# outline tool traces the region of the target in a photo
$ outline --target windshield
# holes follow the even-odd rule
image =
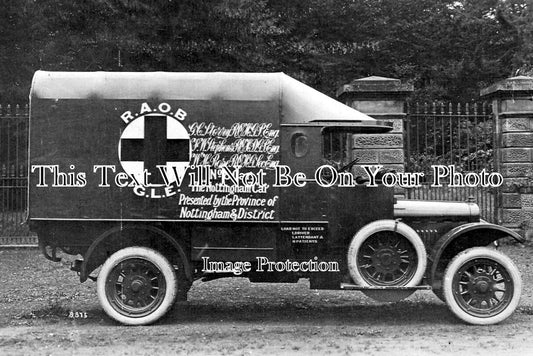
[[[339,169],[349,164],[352,160],[352,134],[350,133],[337,130],[328,130],[323,132],[323,158],[324,164],[328,164],[338,169]]]

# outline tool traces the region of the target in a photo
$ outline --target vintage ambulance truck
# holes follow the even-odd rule
[[[149,324],[161,318],[177,300],[184,300],[194,280],[207,281],[223,277],[244,277],[253,282],[295,282],[308,277],[312,289],[359,290],[380,301],[397,301],[420,289],[431,289],[461,319],[472,324],[493,324],[508,318],[516,308],[521,294],[521,275],[511,260],[490,245],[506,236],[523,243],[522,237],[511,230],[480,220],[479,208],[471,202],[431,202],[395,200],[394,188],[380,184],[380,173],[375,166],[362,167],[369,175],[355,175],[352,134],[377,134],[389,131],[392,124],[372,119],[281,73],[165,73],[53,72],[37,71],[31,88],[30,145],[29,222],[47,259],[59,261],[58,252],[78,256],[71,268],[79,274],[81,282],[94,278],[101,306],[111,318],[128,325]]]

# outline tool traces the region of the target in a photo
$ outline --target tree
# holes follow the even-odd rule
[[[0,19],[0,75],[0,101],[25,102],[34,70],[187,71],[283,71],[332,96],[337,87],[358,77],[377,75],[400,78],[415,85],[415,99],[468,100],[476,98],[480,88],[512,74],[519,68],[522,72],[531,70],[533,55],[533,25],[530,0],[291,0],[157,0],[90,0],[79,2],[60,0],[6,0]]]
[[[2,10],[0,12],[0,98],[5,102],[26,104],[29,91],[29,83],[33,69],[39,64],[39,53],[32,44],[33,40],[32,34],[28,30],[28,20],[32,2],[29,0],[5,0],[2,5]]]

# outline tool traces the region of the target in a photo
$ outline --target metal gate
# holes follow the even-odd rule
[[[448,166],[452,164],[458,173],[466,174],[470,172],[479,173],[483,171],[490,173],[494,168],[493,141],[494,137],[493,133],[494,123],[491,107],[486,103],[459,103],[455,104],[433,103],[420,104],[407,105],[404,125],[405,167],[407,172],[423,172],[425,179],[421,187],[407,189],[407,197],[411,199],[434,200],[451,200],[460,201],[473,200],[480,206],[482,219],[495,223],[496,206],[495,201],[497,196],[495,188],[478,186],[474,187],[432,187],[434,171],[431,166],[440,165]]]
[[[29,236],[29,230],[25,223],[27,203],[27,189],[28,181],[27,177],[28,169],[28,110],[27,106],[23,108],[10,106],[4,107],[0,106],[0,236],[2,244],[10,243],[15,236],[19,241],[21,236]]]

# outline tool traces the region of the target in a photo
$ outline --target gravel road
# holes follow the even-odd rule
[[[235,278],[218,280],[206,283],[195,282],[186,303],[177,304],[165,318],[155,325],[142,327],[127,327],[119,325],[108,319],[99,306],[93,281],[81,284],[76,275],[65,265],[45,260],[37,250],[0,250],[0,355],[86,355],[155,355],[178,354],[205,355],[276,355],[281,354],[330,355],[433,355],[450,354],[481,355],[503,353],[507,355],[533,355],[533,247],[514,245],[503,245],[502,250],[513,258],[522,273],[524,288],[521,303],[516,313],[502,324],[490,326],[472,326],[464,324],[455,318],[443,303],[428,291],[419,291],[404,301],[390,304],[377,303],[356,292],[309,290],[309,282],[302,280],[296,284],[251,284],[247,280]]]

